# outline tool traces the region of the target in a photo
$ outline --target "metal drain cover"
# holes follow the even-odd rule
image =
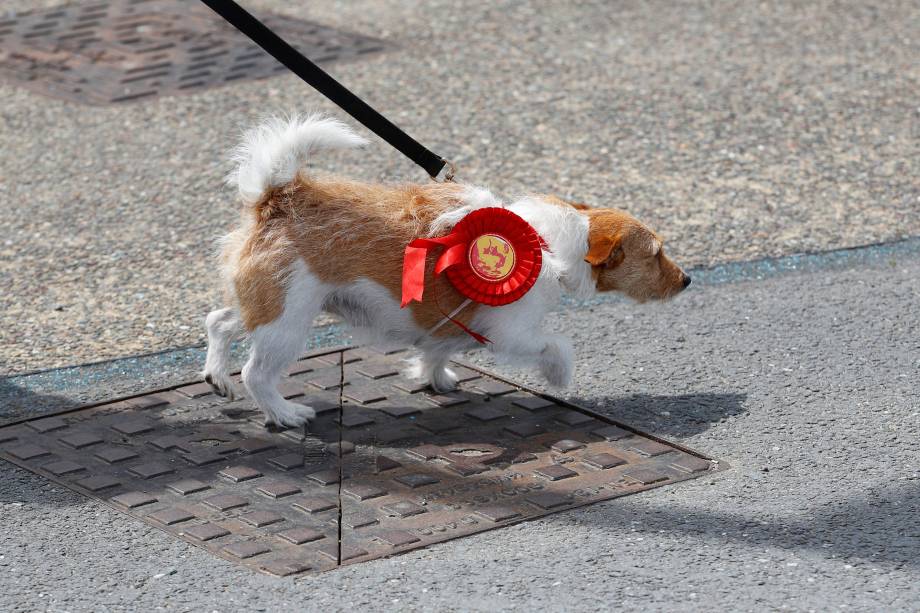
[[[725,467],[547,396],[538,396],[466,365],[455,366],[462,383],[458,391],[443,395],[432,394],[398,375],[400,353],[351,348],[304,357],[283,384],[284,395],[315,407],[317,418],[308,430],[267,431],[248,400],[226,401],[211,394],[199,383],[0,428],[1,457],[229,560],[278,576],[323,570],[393,554],[583,505],[699,476]]]
[[[265,78],[287,71],[282,65],[200,3],[180,0],[117,0],[109,2],[78,3],[45,10],[31,11],[0,19],[0,75],[41,94],[87,104],[104,105],[203,89],[235,81]],[[381,50],[382,41],[291,18],[270,14],[261,16],[266,24],[316,63],[354,57]]]

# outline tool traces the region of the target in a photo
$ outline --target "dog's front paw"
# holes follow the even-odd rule
[[[450,369],[440,365],[444,363],[440,361],[426,360],[421,357],[413,357],[407,361],[407,368],[404,373],[409,379],[421,381],[428,383],[432,389],[439,393],[444,393],[452,391],[456,389],[458,385],[458,376]]]
[[[452,391],[456,389],[458,385],[458,377],[450,368],[439,368],[434,370],[431,374],[429,383],[434,390],[439,393],[444,393]]]
[[[555,338],[549,341],[540,355],[540,372],[550,385],[556,387],[566,387],[571,381],[574,374],[574,352],[567,339]]]
[[[302,426],[306,423],[315,418],[315,413],[314,409],[308,406],[290,402],[286,402],[283,406],[265,410],[267,421],[281,427],[294,428]]]

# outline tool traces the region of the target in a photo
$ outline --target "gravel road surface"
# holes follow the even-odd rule
[[[539,190],[631,211],[661,232],[676,258],[687,266],[868,244],[920,234],[920,5],[916,1],[714,2],[618,2],[480,2],[375,0],[294,2],[246,0],[254,12],[274,11],[375,37],[390,44],[384,53],[327,67],[332,73],[429,147],[459,163],[461,180],[490,186],[506,196]],[[116,107],[90,107],[43,98],[8,83],[0,86],[0,375],[189,345],[203,340],[202,317],[219,302],[212,257],[213,241],[237,219],[234,196],[222,186],[225,154],[243,127],[266,113],[334,109],[293,75]],[[370,180],[426,180],[422,172],[377,140],[364,152],[318,158],[316,167]],[[60,3],[56,0],[0,0],[0,14]]]

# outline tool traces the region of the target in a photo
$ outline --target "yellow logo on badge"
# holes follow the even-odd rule
[[[470,245],[469,254],[469,261],[471,269],[482,279],[491,282],[501,281],[510,275],[514,268],[515,262],[515,253],[513,247],[505,238],[492,234],[484,234],[475,239]]]

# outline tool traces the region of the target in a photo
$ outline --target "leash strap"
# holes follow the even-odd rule
[[[425,170],[432,178],[436,178],[445,165],[452,167],[444,179],[451,180],[453,171],[452,164],[429,150],[391,122],[307,58],[252,15],[232,0],[202,0],[202,2],[293,72],[355,119]]]

